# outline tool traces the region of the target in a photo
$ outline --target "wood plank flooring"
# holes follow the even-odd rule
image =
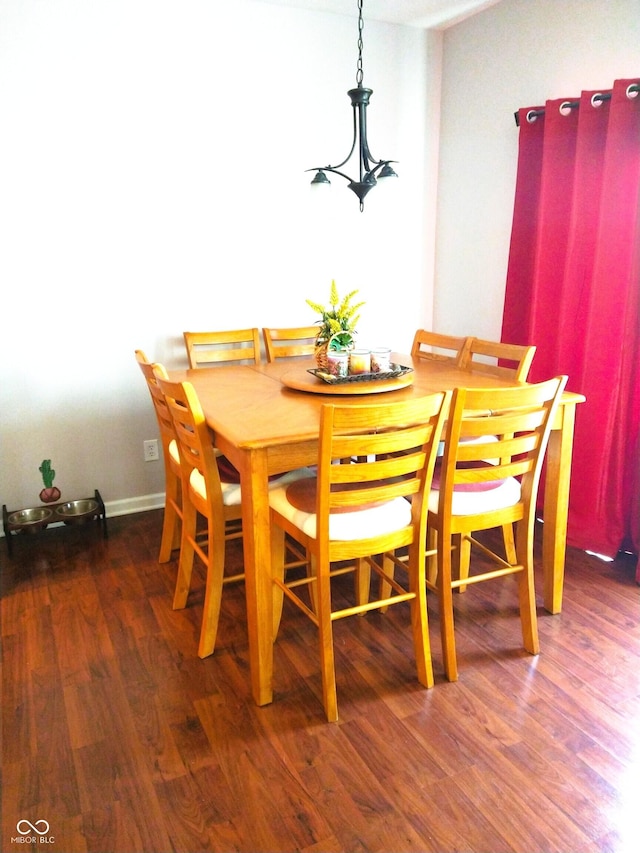
[[[196,656],[204,575],[198,568],[186,610],[170,610],[176,564],[157,564],[161,512],[109,519],[109,539],[86,527],[47,530],[40,536],[16,536],[12,560],[0,541],[2,597],[2,851],[48,850],[60,853],[148,853],[214,851],[337,853],[424,851],[518,851],[522,853],[636,853],[640,845],[640,597],[631,556],[609,564],[569,548],[563,613],[553,617],[539,607],[542,654],[534,659],[522,650],[514,580],[477,585],[455,599],[460,681],[449,685],[442,676],[437,608],[428,597],[436,686],[425,691],[416,680],[405,606],[335,623],[340,722],[327,724],[321,702],[315,628],[287,604],[275,650],[275,702],[266,708],[255,707],[250,693],[243,585],[226,587],[217,653],[203,662]],[[232,542],[228,561],[239,564],[242,550]]]

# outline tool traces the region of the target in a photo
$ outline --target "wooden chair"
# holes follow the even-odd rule
[[[146,381],[150,393],[159,427],[165,473],[165,502],[160,549],[158,561],[161,563],[168,562],[171,558],[172,551],[180,548],[180,527],[182,519],[181,490],[181,474],[180,461],[172,418],[154,372],[154,366],[147,358],[143,350],[135,350],[135,356]]]
[[[279,624],[284,594],[318,627],[324,708],[329,722],[338,718],[332,624],[335,620],[404,601],[411,602],[413,640],[419,681],[428,688],[434,685],[428,634],[424,565],[426,534],[425,486],[429,488],[449,395],[439,393],[423,399],[372,404],[365,406],[326,404],[321,409],[317,479],[305,480],[271,491],[272,557],[274,592],[274,637]],[[283,555],[285,531],[311,555],[312,570],[309,577],[290,581],[283,576]],[[356,571],[355,605],[332,610],[330,578],[348,571]],[[368,600],[371,568],[381,577],[379,595],[373,600]],[[408,585],[402,586],[392,575],[396,563],[408,571]],[[300,593],[305,587],[314,589],[314,606],[310,607]],[[408,558],[405,562],[396,557],[396,549],[408,546]],[[346,464],[336,464],[345,459],[365,460]],[[345,568],[344,560],[353,563]]]
[[[279,358],[313,356],[315,349],[315,342],[318,332],[318,326],[305,326],[301,327],[279,328],[262,328],[267,361],[272,362]]]
[[[476,368],[485,373],[520,382],[526,381],[536,349],[533,345],[518,345],[501,342],[485,340],[473,337],[469,339],[468,345],[460,355],[458,365],[466,369],[472,369]]]
[[[467,344],[458,359],[458,365],[469,370],[476,368],[481,372],[511,380],[515,383],[525,382],[536,350],[536,346],[518,345],[472,337],[467,339]],[[503,529],[505,553],[509,561],[515,561],[515,546],[512,525],[506,524]],[[468,571],[469,561],[469,553],[468,544],[463,541],[461,545],[461,577]],[[464,585],[459,588],[460,593],[465,591]]]
[[[241,519],[240,487],[236,484],[224,490],[210,433],[195,391],[189,382],[177,383],[169,380],[163,368],[155,367],[155,375],[172,417],[181,464],[182,504],[183,508],[182,533],[178,574],[173,603],[173,609],[183,609],[186,605],[190,586],[194,555],[198,555],[207,568],[204,606],[198,653],[201,658],[213,653],[216,639],[223,583],[240,579],[241,574],[224,578],[226,522]],[[207,520],[206,543],[200,542],[197,536],[198,513]]]
[[[261,360],[259,331],[257,327],[239,330],[200,332],[183,332],[190,368],[197,368],[214,366],[220,363],[233,362],[237,363],[248,362],[259,364]]]
[[[553,417],[566,382],[566,377],[559,377],[544,383],[496,389],[455,389],[447,422],[444,455],[436,470],[428,503],[429,547],[437,546],[436,572],[428,571],[427,586],[437,591],[440,610],[441,634],[446,677],[453,682],[458,676],[456,656],[452,591],[460,586],[493,579],[510,574],[518,574],[518,593],[524,648],[533,655],[539,652],[534,583],[533,544],[536,501],[541,468]],[[452,569],[452,554],[456,536],[480,548],[498,566],[494,570],[471,573],[467,577],[455,579]],[[473,536],[474,532],[516,522],[515,559],[504,559],[478,542]]]
[[[223,584],[244,579],[244,574],[225,575],[225,541],[242,536],[241,521],[241,490],[238,476],[227,480],[219,468],[223,462],[229,467],[228,459],[215,454],[211,434],[204,417],[199,399],[191,382],[171,382],[161,365],[155,365],[154,373],[172,418],[180,460],[182,495],[182,530],[178,574],[173,603],[174,610],[186,607],[195,555],[199,556],[207,568],[204,606],[198,653],[201,658],[211,655],[215,647]],[[272,487],[309,475],[310,470],[305,468],[287,473],[273,482]],[[208,524],[204,541],[198,533],[198,516],[203,516]],[[305,558],[297,558],[287,564],[287,568],[307,564]]]
[[[431,332],[424,329],[418,329],[414,336],[410,356],[427,360],[451,362],[457,364],[462,358],[466,357],[466,352],[471,339],[467,337],[459,337]]]

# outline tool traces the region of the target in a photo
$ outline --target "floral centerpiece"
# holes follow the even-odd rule
[[[335,280],[331,281],[329,305],[325,306],[308,299],[306,301],[309,306],[320,315],[319,328],[316,340],[316,349],[315,353],[318,366],[323,369],[327,369],[327,350],[347,350],[353,347],[356,326],[361,316],[357,313],[365,302],[352,303],[354,298],[358,291],[353,290],[341,298],[338,293]]]

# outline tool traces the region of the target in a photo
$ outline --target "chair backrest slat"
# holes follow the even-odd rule
[[[456,486],[487,483],[517,476],[521,478],[524,497],[535,493],[554,415],[567,380],[565,375],[542,383],[490,389],[460,388],[454,390],[451,409],[444,438],[444,449],[439,487],[441,512],[446,512]],[[488,437],[486,442],[477,439],[482,436]]]
[[[170,465],[169,445],[176,437],[172,418],[161,389],[158,384],[158,376],[167,377],[166,371],[162,364],[149,362],[143,351],[137,349],[135,353],[137,361],[147,383],[157,420],[162,444],[165,466]]]
[[[278,328],[263,328],[263,336],[267,361],[272,362],[279,358],[312,356],[315,350],[315,343],[318,331],[318,326],[302,326],[298,327]]]
[[[207,367],[230,362],[247,362],[259,365],[261,360],[259,328],[247,328],[234,330],[193,332],[185,331],[183,335],[190,367],[195,368]]]
[[[363,406],[344,404],[324,404],[321,411],[318,477],[318,525],[328,531],[330,510],[350,506],[364,506],[402,496],[408,497],[419,495],[411,504],[423,534],[426,522],[425,484],[430,483],[451,392],[447,392],[405,402],[379,403]],[[359,460],[340,465],[346,458]]]
[[[469,345],[459,359],[458,365],[465,369],[474,369],[503,378],[514,379],[517,383],[526,381],[536,349],[534,345],[519,345],[481,339],[473,337],[469,339]]]
[[[158,376],[158,384],[164,396],[173,420],[181,463],[183,483],[187,488],[194,469],[203,476],[206,486],[207,498],[212,508],[212,518],[215,514],[222,519],[224,514],[220,477],[213,444],[213,438],[205,419],[201,405],[194,387],[190,382],[174,382],[164,377]]]
[[[458,363],[464,359],[470,338],[450,335],[433,332],[423,329],[418,329],[415,334],[411,350],[411,357],[425,360]]]

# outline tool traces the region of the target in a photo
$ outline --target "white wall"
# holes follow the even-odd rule
[[[439,188],[437,216],[435,326],[443,331],[494,338],[500,335],[516,174],[518,134],[513,115],[519,107],[544,104],[545,99],[579,95],[581,90],[609,88],[615,79],[640,75],[640,0],[502,0],[497,5],[445,31],[444,47]]]
[[[39,503],[41,460],[51,458],[64,499],[86,496],[99,487],[110,513],[154,504],[163,488],[162,464],[142,462],[142,440],[158,435],[151,404],[133,355],[136,347],[170,367],[184,365],[183,330],[313,322],[305,297],[324,302],[333,277],[342,291],[358,288],[365,303],[360,340],[406,350],[416,325],[431,322],[434,188],[437,142],[427,118],[437,104],[439,38],[416,29],[372,22],[365,24],[364,83],[375,91],[369,109],[369,137],[374,156],[396,158],[401,178],[385,199],[383,187],[372,191],[361,215],[356,197],[336,178],[330,203],[312,202],[304,169],[346,157],[350,142],[351,110],[347,90],[355,85],[357,24],[354,15],[325,15],[242,0],[223,3],[206,0],[3,0],[0,4],[0,277],[0,501],[11,509]]]
[[[398,158],[400,179],[387,197],[376,188],[360,214],[355,196],[335,180],[330,203],[312,202],[304,169],[346,156],[352,120],[347,90],[355,84],[355,21],[351,15],[324,15],[244,0],[222,3],[209,0],[2,0],[0,7],[0,457],[0,501],[12,508],[38,503],[41,460],[52,458],[57,484],[68,500],[100,489],[112,513],[161,501],[162,464],[142,462],[142,441],[157,434],[152,408],[132,354],[138,346],[170,367],[185,363],[181,335],[184,329],[309,322],[305,297],[323,300],[332,277],[342,289],[359,288],[366,302],[360,338],[406,348],[417,325],[495,338],[500,332],[518,143],[513,113],[518,107],[611,84],[614,78],[640,74],[638,0],[505,0],[445,31],[440,112],[442,34],[370,21],[365,24],[364,82],[374,90],[368,118],[374,156]],[[436,250],[435,306],[433,298],[434,242]]]

